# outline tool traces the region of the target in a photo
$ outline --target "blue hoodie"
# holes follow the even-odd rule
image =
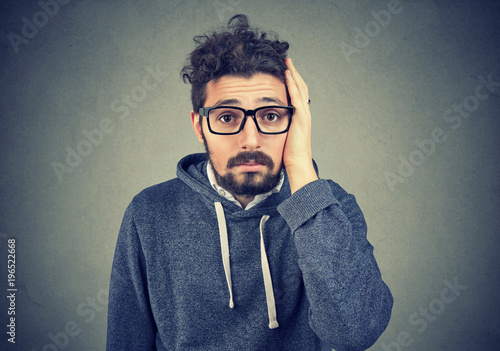
[[[135,197],[126,210],[118,238],[111,276],[108,313],[107,351],[142,350],[324,350],[333,348],[337,351],[367,349],[377,340],[389,322],[393,301],[390,291],[383,281],[373,254],[373,248],[367,240],[365,219],[354,198],[333,181],[320,179],[305,186],[292,195],[286,177],[280,192],[273,194],[249,210],[244,210],[220,195],[210,186],[206,172],[206,159],[204,153],[184,157],[178,164],[177,178],[145,189]]]

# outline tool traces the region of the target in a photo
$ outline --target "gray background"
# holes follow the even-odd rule
[[[6,238],[17,238],[16,345],[6,343],[7,299],[0,299],[0,345],[6,350],[104,350],[106,334],[106,297],[114,248],[122,215],[131,198],[143,188],[173,178],[177,161],[187,153],[203,151],[190,126],[189,86],[182,83],[178,72],[193,46],[192,37],[227,21],[235,13],[246,13],[254,25],[273,31],[291,43],[290,56],[309,86],[313,119],[313,152],[323,178],[331,178],[355,195],[364,212],[380,269],[396,300],[390,325],[371,350],[495,350],[500,345],[499,288],[499,159],[495,153],[499,150],[500,70],[500,7],[498,1],[401,1],[397,12],[383,26],[375,25],[373,12],[387,10],[393,0],[371,1],[271,1],[212,0],[164,1],[65,1],[45,17],[36,1],[2,1],[2,14],[0,220],[1,295],[6,294]],[[430,139],[435,128],[441,128],[445,140],[420,155],[415,140]],[[454,112],[444,121],[447,109],[466,103],[471,111],[458,126]],[[491,74],[490,92],[481,88],[482,100],[474,99],[476,86]],[[40,25],[37,32],[24,30],[30,38],[23,37],[23,18]],[[70,163],[59,178],[53,168],[54,162],[64,165]],[[123,119],[126,95],[136,97]],[[86,156],[67,159],[68,149],[78,150]],[[456,293],[446,289],[446,281],[460,285]],[[361,47],[348,56],[341,46]],[[413,174],[401,164],[413,158]],[[162,72],[156,79],[149,77],[148,68]],[[385,177],[390,173],[399,177],[391,186]],[[368,31],[372,35],[363,41],[358,30]],[[86,132],[94,133],[94,145],[89,143]],[[94,130],[101,127],[106,130],[101,139]],[[141,88],[145,79],[151,90]]]

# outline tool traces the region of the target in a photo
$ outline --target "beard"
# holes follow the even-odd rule
[[[261,151],[243,152],[238,153],[235,157],[229,159],[226,166],[227,174],[221,175],[215,168],[210,149],[203,133],[202,134],[206,151],[207,158],[212,165],[217,184],[234,195],[246,197],[251,197],[271,191],[280,182],[281,176],[281,169],[275,174],[271,173],[275,165],[271,157]],[[269,170],[265,173],[259,172],[244,172],[237,176],[231,172],[231,169],[251,161],[263,165]]]
[[[229,159],[226,167],[227,173],[223,175],[219,174],[214,166],[213,168],[215,177],[219,185],[234,195],[249,197],[269,192],[279,183],[281,176],[280,171],[276,174],[272,174],[271,171],[274,167],[274,163],[270,157],[262,152],[258,151],[252,152],[242,152],[238,154],[233,158]],[[257,172],[244,172],[237,176],[234,173],[230,172],[231,168],[237,167],[238,165],[250,162],[251,161],[264,165],[270,170],[265,173]],[[209,161],[214,165],[208,152]]]

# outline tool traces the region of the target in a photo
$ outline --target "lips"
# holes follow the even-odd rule
[[[260,163],[258,163],[252,160],[253,161],[245,162],[238,164],[238,166],[248,166],[259,165],[263,165]]]
[[[242,172],[257,172],[263,169],[265,166],[261,164],[257,163],[245,163],[237,166]]]

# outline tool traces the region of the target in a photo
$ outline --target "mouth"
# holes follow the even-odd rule
[[[239,164],[237,167],[243,172],[256,172],[261,171],[265,166],[262,164],[258,163],[257,164],[254,160]]]
[[[250,161],[243,162],[237,165],[240,166],[244,165],[248,166],[257,165],[263,165],[259,163],[258,163],[254,160],[248,160]]]

